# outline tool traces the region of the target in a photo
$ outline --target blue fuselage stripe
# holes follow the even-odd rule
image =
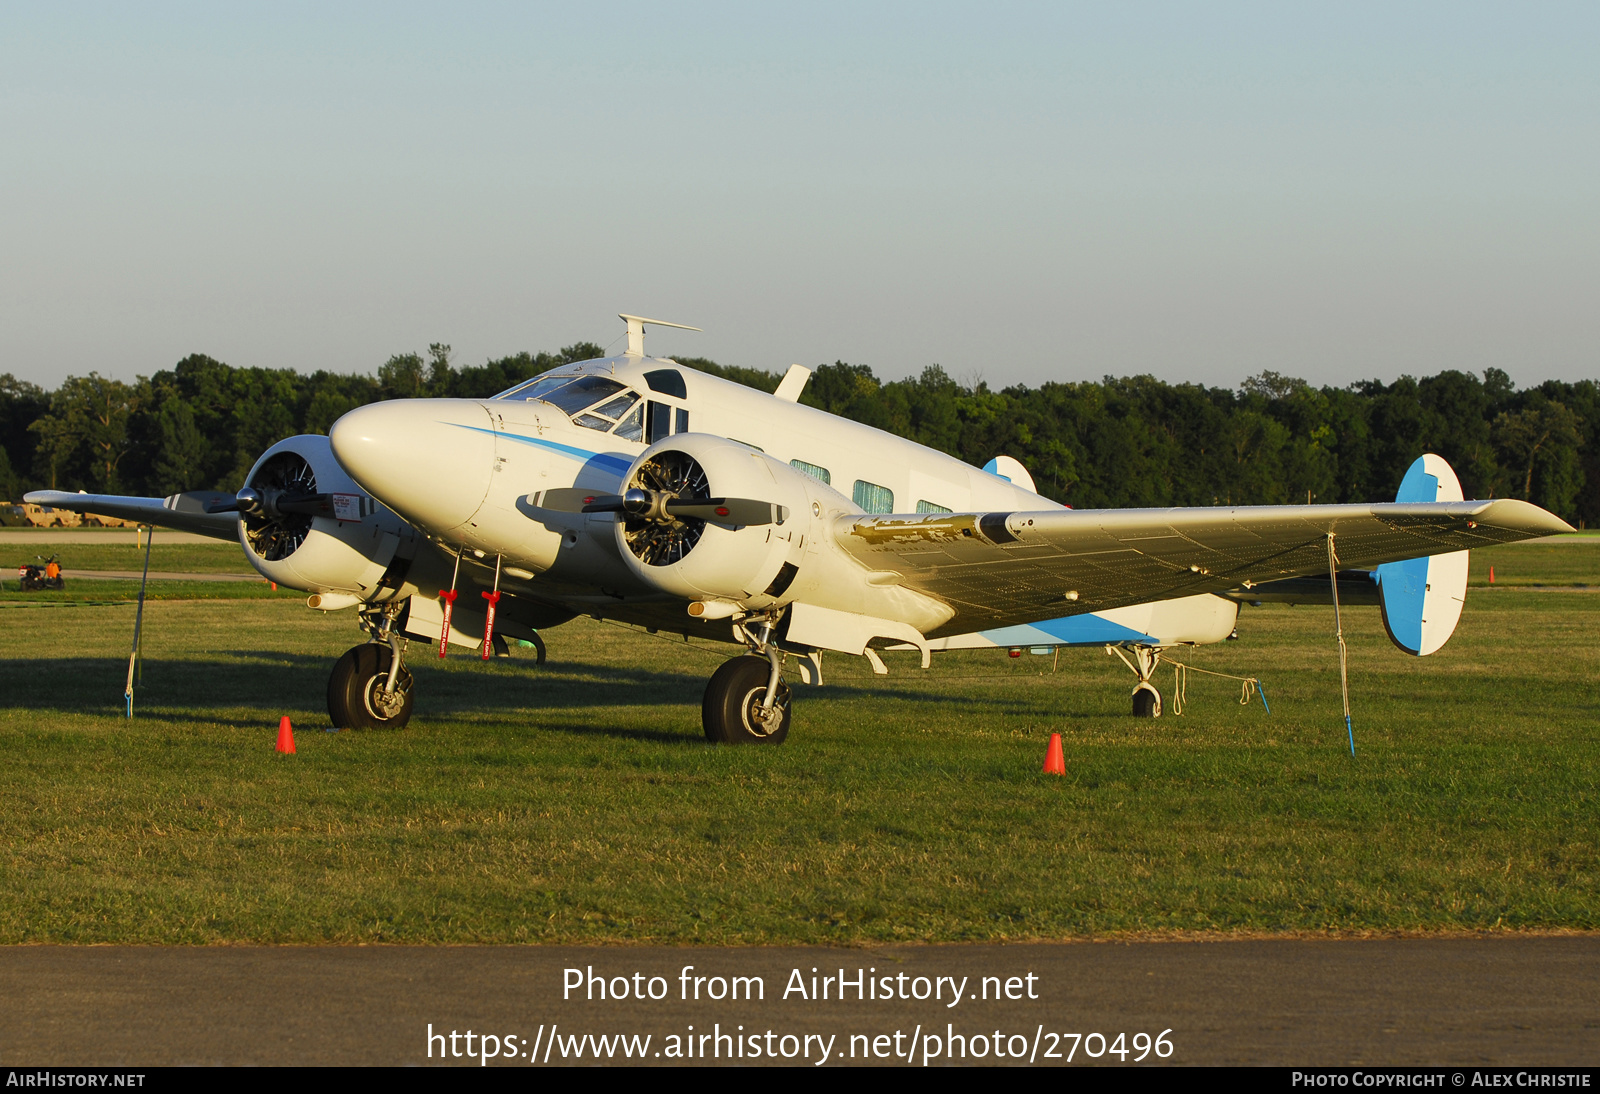
[[[622,474],[632,465],[632,460],[608,454],[595,452],[577,447],[518,434],[455,423],[442,423],[539,448],[545,449],[584,463],[592,462],[602,468]]]

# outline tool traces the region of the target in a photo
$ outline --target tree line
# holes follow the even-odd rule
[[[1028,466],[1041,493],[1078,508],[1391,500],[1408,465],[1425,450],[1439,453],[1455,466],[1467,497],[1518,497],[1587,525],[1600,516],[1600,384],[1551,381],[1520,390],[1498,369],[1322,387],[1266,370],[1233,390],[1139,376],[992,389],[986,382],[958,383],[936,364],[914,378],[884,382],[866,365],[837,362],[817,367],[800,401],[910,438],[979,466],[997,454],[1011,454]],[[67,379],[54,391],[0,374],[0,497],[15,499],[34,487],[161,496],[190,489],[236,490],[262,450],[292,433],[324,433],[341,414],[367,402],[402,397],[487,397],[558,365],[603,355],[600,346],[579,342],[553,353],[523,354],[457,367],[446,344],[392,357],[373,374],[233,367],[199,354],[130,384],[93,373]],[[679,363],[763,390],[775,390],[780,374],[682,357]]]

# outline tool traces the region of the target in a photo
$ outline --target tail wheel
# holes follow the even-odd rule
[[[1135,717],[1144,718],[1158,718],[1163,710],[1160,695],[1153,685],[1145,682],[1139,684],[1133,692],[1132,701],[1132,712]]]
[[[702,704],[702,721],[706,739],[714,743],[740,744],[747,743],[779,744],[786,738],[791,722],[791,692],[788,684],[780,679],[776,698],[770,708],[763,709],[770,675],[770,664],[764,657],[742,656],[723,663],[708,681]]]
[[[399,729],[407,725],[413,709],[413,677],[402,664],[396,686],[392,692],[385,691],[394,654],[389,647],[376,644],[366,644],[349,649],[335,664],[328,686],[328,709],[333,725],[341,729]]]

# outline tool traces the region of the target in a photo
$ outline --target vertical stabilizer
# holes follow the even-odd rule
[[[1468,573],[1469,551],[1459,551],[1380,565],[1376,571],[1385,626],[1394,645],[1415,656],[1426,656],[1443,647],[1454,631],[1463,609]],[[1409,468],[1396,495],[1396,502],[1447,502],[1463,500],[1463,493],[1455,472],[1443,458],[1431,453],[1419,457]]]

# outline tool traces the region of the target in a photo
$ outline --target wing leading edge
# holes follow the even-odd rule
[[[238,542],[238,513],[208,513],[205,507],[212,502],[232,499],[233,495],[217,492],[193,492],[164,498],[106,495],[45,490],[29,492],[23,499],[29,503],[83,513],[88,512]]]
[[[1340,568],[1369,568],[1388,562],[1573,531],[1567,523],[1538,507],[1512,498],[1486,501],[1142,510],[1074,510],[973,514],[854,516],[839,518],[835,540],[882,584],[898,574],[897,584],[950,603],[957,613],[930,638],[1235,588],[1294,577],[1328,573],[1327,537],[1333,534]]]

